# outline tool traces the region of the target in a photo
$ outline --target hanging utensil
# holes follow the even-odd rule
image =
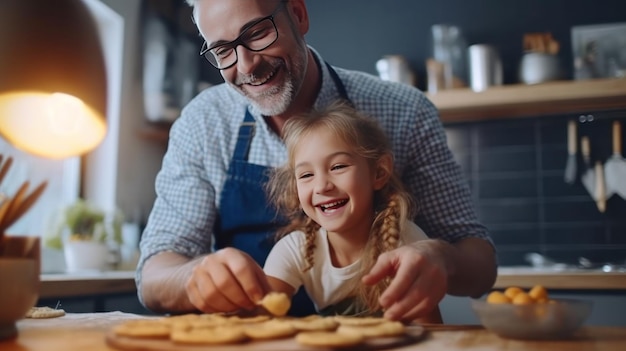
[[[602,213],[604,213],[606,209],[606,186],[604,172],[604,168],[601,161],[596,161],[595,166],[595,179],[596,183],[595,194],[596,195],[595,199],[598,210]]]
[[[607,199],[611,197],[613,194],[617,194],[626,200],[626,159],[623,158],[621,153],[622,149],[621,140],[622,136],[621,129],[621,123],[618,121],[614,121],[612,127],[613,152],[605,164],[604,168],[606,180],[607,195]]]
[[[594,167],[591,166],[590,153],[590,141],[588,136],[583,136],[581,139],[581,151],[583,158],[585,168],[583,173],[581,177],[581,181],[585,188],[595,201],[596,198],[596,192],[595,194],[596,186],[596,177]]]
[[[577,125],[575,120],[570,120],[568,123],[568,128],[567,132],[568,138],[567,140],[568,144],[568,155],[566,163],[564,178],[565,182],[569,184],[575,183],[577,175],[577,164],[576,160],[577,146]]]

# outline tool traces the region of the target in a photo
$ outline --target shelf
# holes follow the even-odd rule
[[[163,142],[168,140],[169,136],[169,132],[171,127],[171,122],[147,122],[142,126],[141,126],[137,132],[140,137],[147,140],[151,140]]]
[[[533,117],[545,115],[563,114],[626,108],[626,78],[619,79],[602,79],[579,81],[561,81],[551,82],[534,85],[509,85],[494,87],[482,92],[474,92],[468,88],[447,90],[427,95],[439,110],[441,120],[445,123],[463,122],[521,117]]]
[[[561,81],[532,85],[507,85],[489,88],[485,91],[477,93],[467,88],[446,90],[433,94],[427,94],[430,100],[437,106],[443,123],[453,123],[500,119],[562,114],[570,114],[617,109],[626,109],[626,78],[620,79],[603,79],[579,81]],[[158,141],[164,141],[168,139],[171,123],[147,123],[139,130],[139,134],[142,138]]]

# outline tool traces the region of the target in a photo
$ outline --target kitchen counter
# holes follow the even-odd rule
[[[529,267],[499,267],[498,276],[494,288],[499,289],[514,286],[526,288],[539,284],[549,289],[582,290],[626,290],[626,272],[604,272],[600,270],[584,270],[568,269],[564,270],[536,269]],[[42,274],[40,294],[40,298],[54,298],[112,294],[127,293],[136,293],[136,287],[134,279],[135,271],[112,271],[110,272],[99,272],[75,274]]]
[[[45,274],[41,274],[40,299],[53,298],[62,298],[82,296],[130,293],[136,293],[135,276],[135,271],[111,271],[107,272],[69,273]]]
[[[556,341],[523,341],[503,339],[492,333],[475,325],[463,326],[447,325],[443,327],[425,327],[427,332],[424,338],[411,345],[392,349],[396,350],[515,350],[519,351],[564,350],[572,351],[583,350],[626,350],[626,327],[595,327],[587,326],[578,331],[572,339]],[[78,350],[105,351],[116,350],[106,343],[106,336],[110,331],[111,327],[125,320],[140,318],[138,315],[116,312],[99,313],[68,314],[62,317],[50,319],[23,319],[17,323],[18,335],[16,339],[0,341],[0,348],[5,351],[36,351],[40,350],[53,351],[69,351]],[[272,341],[238,345],[234,348],[226,346],[222,349],[269,350],[276,350]],[[223,348],[206,346],[192,346],[184,349],[203,350],[214,350]]]
[[[603,272],[602,270],[572,269],[565,269],[561,270],[553,269],[540,269],[529,267],[500,267],[498,270],[498,276],[494,288],[500,289],[512,286],[517,286],[523,288],[530,288],[536,285],[542,285],[548,289],[579,290],[626,290],[626,272]]]

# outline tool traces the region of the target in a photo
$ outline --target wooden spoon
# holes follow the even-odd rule
[[[19,219],[22,215],[28,211],[44,191],[47,185],[47,181],[44,181],[33,190],[30,194],[26,196],[18,203],[13,207],[11,213],[7,215],[5,219],[0,221],[0,230],[8,228]]]
[[[20,187],[14,197],[10,199],[9,203],[8,208],[5,213],[0,222],[0,233],[4,233],[8,226],[7,224],[10,217],[12,217],[24,197],[29,185],[29,181],[25,181]]]
[[[3,179],[6,175],[7,174],[9,169],[11,166],[13,161],[12,157],[8,157],[6,161],[4,163],[2,162],[3,158],[3,157],[0,153],[0,184],[1,184]]]

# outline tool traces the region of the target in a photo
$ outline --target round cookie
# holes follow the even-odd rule
[[[149,320],[132,320],[124,322],[113,327],[113,332],[117,335],[138,338],[168,338],[170,335],[171,329],[170,325],[164,323],[159,319],[151,319]]]
[[[348,334],[353,334],[360,335],[366,338],[385,337],[396,336],[404,334],[406,330],[404,325],[400,322],[396,321],[386,321],[380,324],[372,325],[365,325],[361,326],[353,325],[342,325],[337,328],[337,333]]]
[[[65,315],[65,311],[62,309],[54,309],[50,307],[45,306],[43,307],[32,307],[26,312],[25,318],[41,319],[46,318],[51,318],[60,317]]]
[[[329,317],[327,318],[322,318],[300,319],[295,319],[290,321],[294,328],[300,331],[331,331],[337,329],[339,323],[333,318]]]
[[[340,348],[345,347],[350,347],[358,345],[364,342],[365,338],[363,336],[356,334],[343,334],[330,331],[312,331],[310,332],[301,332],[297,334],[295,338],[298,343],[302,345],[320,347]]]
[[[174,343],[189,344],[211,344],[215,345],[220,344],[230,344],[239,343],[247,340],[247,337],[242,328],[233,325],[210,328],[194,328],[187,330],[173,330],[171,333],[170,338]]]
[[[381,317],[365,317],[347,316],[340,315],[332,317],[342,325],[361,326],[377,325],[387,321],[387,320]]]
[[[260,301],[258,303],[274,316],[285,316],[291,306],[291,302],[287,294],[278,292],[270,292]]]
[[[292,336],[297,333],[297,329],[293,327],[291,323],[286,321],[276,320],[270,320],[266,322],[263,322],[248,326],[244,330],[245,334],[250,338],[254,340],[262,340],[283,338]]]

